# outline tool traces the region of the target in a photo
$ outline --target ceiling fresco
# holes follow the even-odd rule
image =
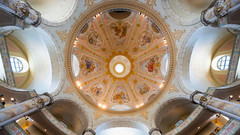
[[[122,11],[113,11],[111,12],[104,12],[93,17],[77,35],[72,52],[72,61],[73,73],[79,92],[83,92],[88,98],[91,101],[101,108],[116,111],[125,111],[139,108],[151,100],[152,100],[155,95],[160,92],[166,78],[169,64],[169,56],[167,44],[161,31],[148,17],[138,12]]]

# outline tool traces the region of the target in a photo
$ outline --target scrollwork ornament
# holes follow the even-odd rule
[[[230,9],[231,2],[227,0],[223,0],[225,1],[217,1],[215,4],[214,9],[214,13],[217,17],[221,17],[227,14],[228,12],[229,7]]]
[[[209,102],[210,102],[211,98],[211,96],[206,94],[200,98],[200,104],[205,107],[206,107]]]
[[[44,107],[44,103],[45,103],[43,99],[41,97],[37,96],[32,99],[33,101],[33,105],[35,105],[38,109],[42,109]]]

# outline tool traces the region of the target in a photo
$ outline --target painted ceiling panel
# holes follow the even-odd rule
[[[77,35],[72,54],[76,56],[78,61],[80,70],[79,74],[74,77],[79,87],[79,91],[84,93],[88,97],[90,101],[102,108],[117,111],[125,111],[139,108],[151,100],[157,93],[161,92],[161,87],[165,80],[166,76],[161,71],[161,66],[168,67],[168,60],[164,60],[163,61],[164,55],[168,59],[168,48],[164,36],[157,26],[146,16],[137,12],[126,11],[122,12],[112,11],[99,14],[92,18]],[[166,61],[166,63],[161,62]]]

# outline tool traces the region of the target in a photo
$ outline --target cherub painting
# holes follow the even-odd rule
[[[113,23],[110,25],[110,29],[111,29],[115,36],[117,36],[121,39],[125,37],[127,33],[129,26],[129,24],[127,23],[117,22],[119,23]]]
[[[90,34],[88,38],[88,40],[89,44],[93,46],[94,47],[101,47],[103,42],[102,41],[102,40],[98,33],[94,32]]]
[[[95,69],[96,67],[95,61],[90,59],[86,57],[82,57],[84,58],[81,58],[81,71],[84,76],[90,75]]]
[[[152,36],[151,33],[147,32],[144,32],[139,36],[138,41],[138,45],[141,47],[145,47],[150,44],[151,44],[152,40]]]
[[[96,96],[102,96],[103,94],[103,86],[100,84],[95,84],[95,85],[90,88],[92,89],[90,89],[92,93]]]
[[[156,74],[158,73],[159,65],[159,61],[158,63],[159,58],[156,56],[154,56],[150,58],[149,59],[146,65],[145,64],[145,68],[147,68],[147,70],[149,73]]]
[[[124,43],[126,35],[127,35],[128,30],[130,26],[128,23],[118,22],[119,23],[114,23],[110,24],[110,29],[114,36],[115,37],[113,37],[116,42],[116,45],[122,45]]]
[[[149,92],[150,91],[150,87],[146,84],[144,83],[137,86],[137,88],[138,92],[142,95],[143,95]]]
[[[123,88],[119,87],[116,91],[114,95],[113,96],[113,102],[115,103],[119,103],[120,104],[129,102],[129,98],[126,92]]]

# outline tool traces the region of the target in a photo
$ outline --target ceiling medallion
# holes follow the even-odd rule
[[[132,69],[134,69],[134,59],[129,55],[127,50],[124,52],[114,52],[112,49],[112,56],[111,54],[107,60],[106,58],[106,63],[107,63],[106,67],[107,71],[105,74],[111,76],[111,78],[114,80],[112,81],[119,80],[127,80],[128,76],[134,73]]]
[[[113,58],[111,60],[109,64],[109,69],[112,75],[118,78],[122,78],[128,75],[131,69],[131,64],[127,57],[126,57],[122,55],[118,55]]]

